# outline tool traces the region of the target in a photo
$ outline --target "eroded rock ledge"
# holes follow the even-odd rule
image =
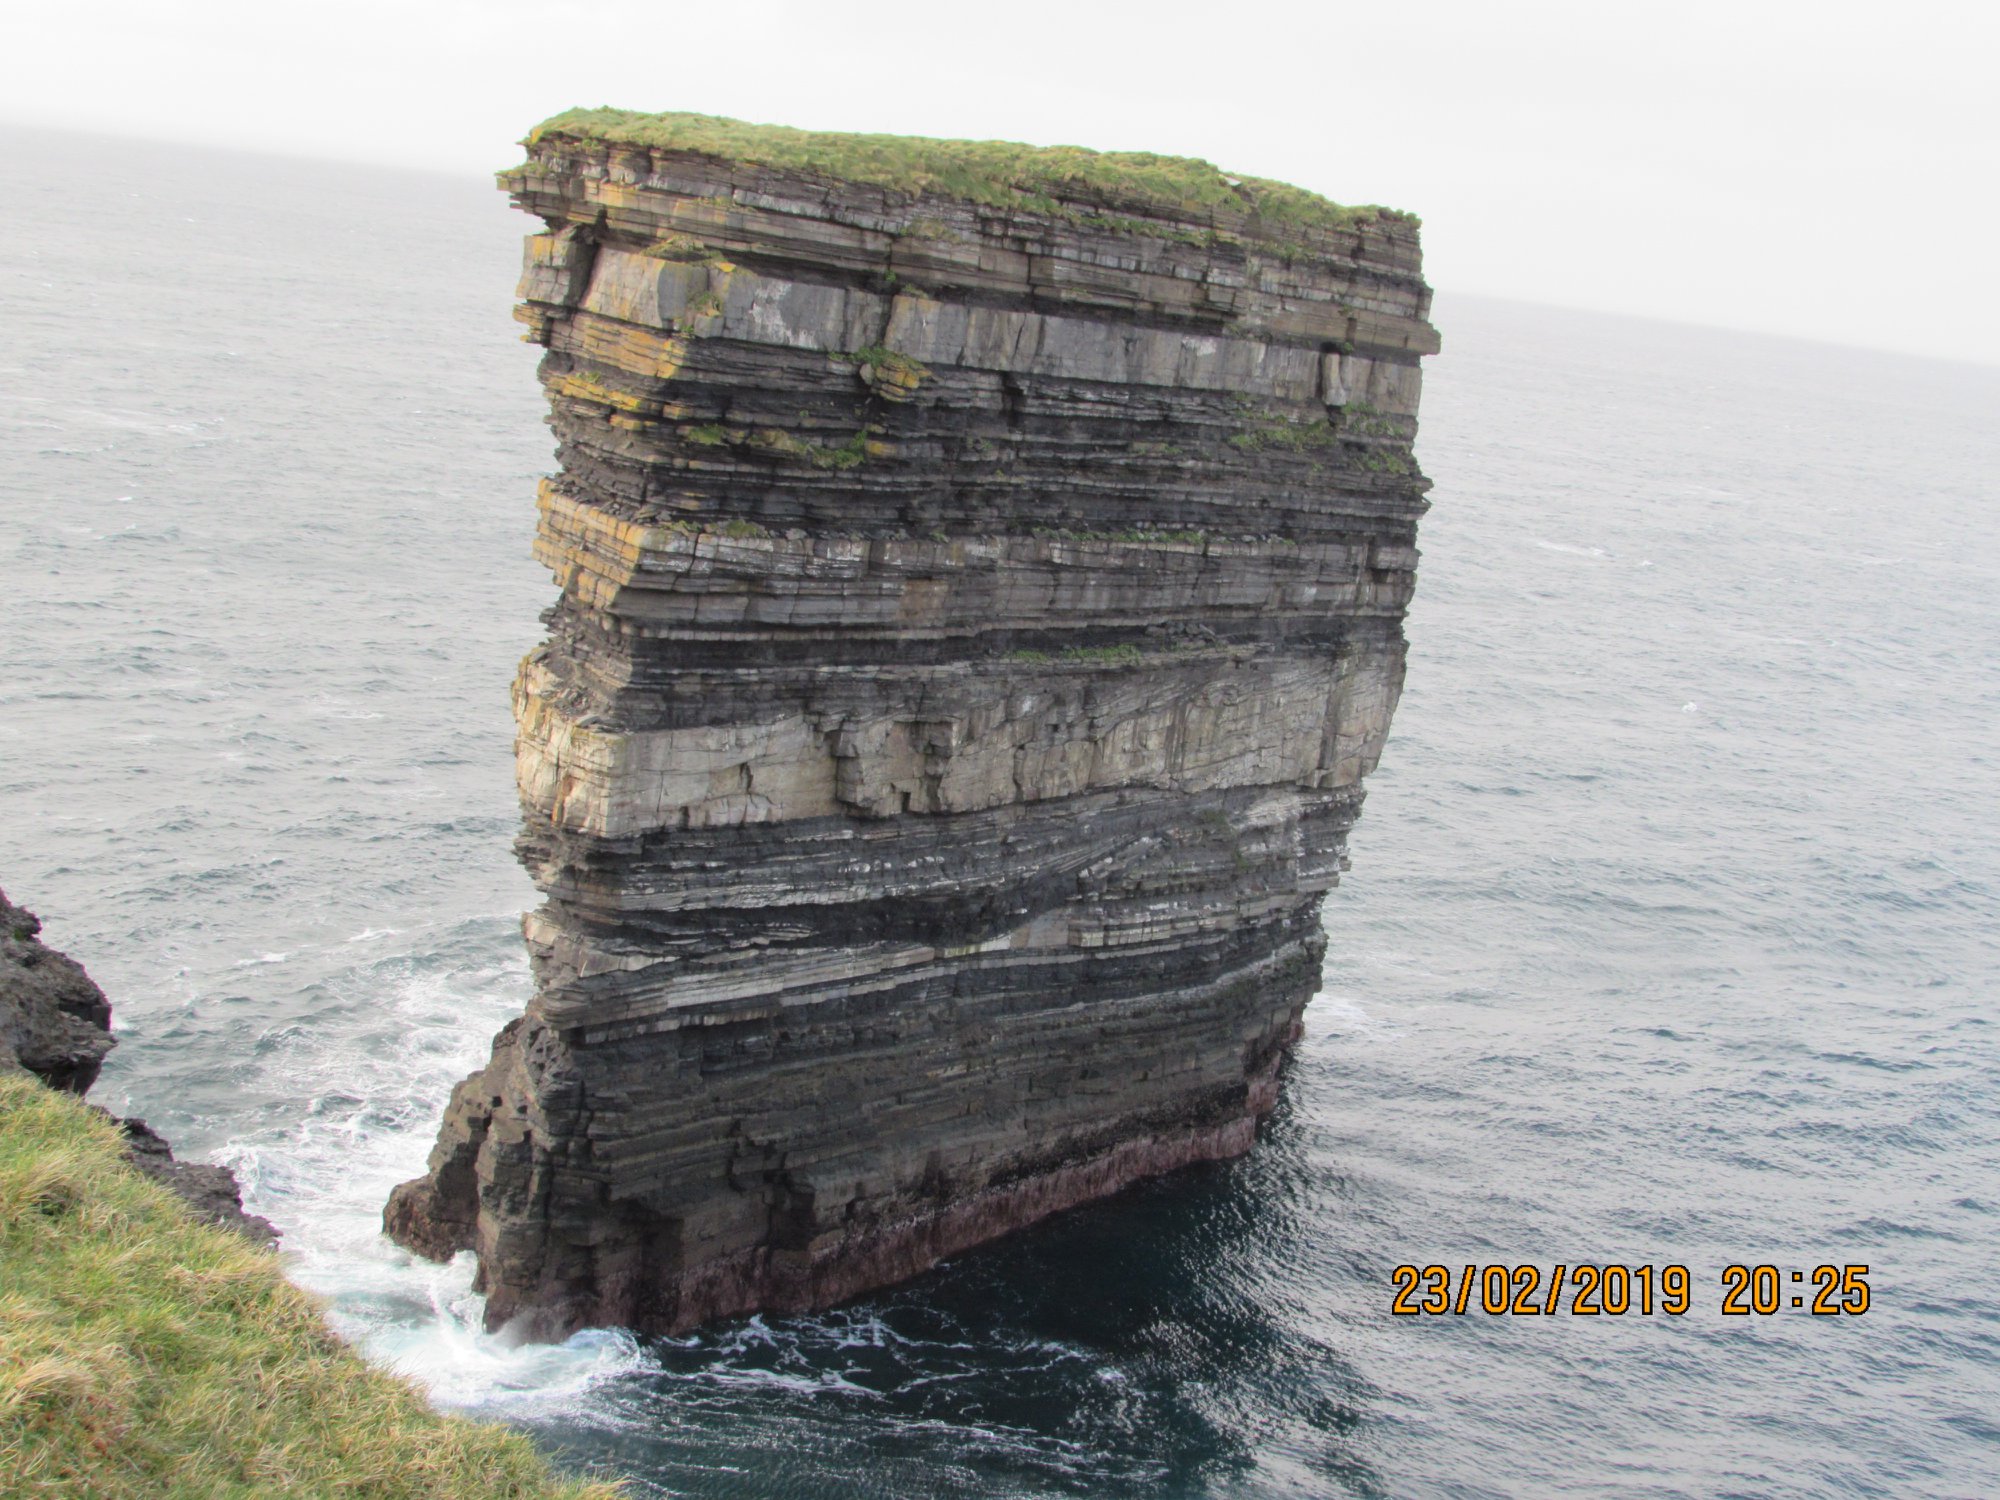
[[[1320,917],[1399,692],[1425,482],[1412,461],[1421,356],[1435,349],[1413,220],[1174,160],[766,131],[703,118],[588,111],[550,121],[502,183],[547,229],[529,238],[518,315],[539,343],[562,471],[542,487],[537,551],[563,590],[515,684],[523,859],[548,900],[525,921],[537,993],[451,1102],[426,1176],[398,1188],[385,1213],[391,1235],[427,1255],[476,1250],[490,1319],[548,1337],[591,1323],[676,1331],[724,1315],[818,1307],[920,1272],[943,1257],[1152,1173],[1248,1150],[1321,971]]]
[[[32,911],[12,905],[0,891],[0,1073],[31,1072],[49,1086],[81,1097],[89,1092],[116,1040],[110,1032],[111,1006],[100,988],[74,959],[40,942],[41,923]],[[179,1195],[200,1220],[235,1230],[261,1244],[275,1244],[279,1233],[267,1220],[243,1211],[240,1191],[231,1171],[221,1166],[176,1161],[168,1142],[139,1119],[115,1120],[125,1135],[127,1162]]]

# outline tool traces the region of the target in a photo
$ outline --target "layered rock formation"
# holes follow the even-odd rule
[[[0,1073],[31,1072],[51,1087],[83,1097],[96,1080],[105,1057],[116,1044],[110,1032],[111,1006],[102,991],[78,962],[40,942],[41,923],[34,913],[11,904],[0,891]],[[126,1158],[135,1168],[176,1192],[202,1221],[231,1228],[262,1244],[275,1243],[279,1234],[266,1219],[245,1213],[234,1175],[221,1166],[176,1161],[168,1142],[139,1119],[116,1120],[126,1137]]]
[[[476,1250],[490,1320],[550,1336],[590,1323],[675,1331],[721,1315],[818,1307],[919,1272],[949,1254],[1152,1173],[1247,1150],[1320,973],[1320,915],[1398,696],[1425,483],[1411,459],[1421,355],[1435,350],[1414,220],[1171,159],[763,130],[695,117],[584,111],[550,121],[503,184],[547,229],[529,238],[518,315],[539,343],[562,472],[542,485],[537,551],[563,590],[515,684],[523,859],[548,900],[526,920],[536,995],[452,1099],[427,1175],[396,1190],[385,1217],[392,1236],[427,1255]]]

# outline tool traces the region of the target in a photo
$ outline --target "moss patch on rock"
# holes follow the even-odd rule
[[[691,153],[738,164],[789,170],[878,186],[914,196],[939,195],[1072,217],[1109,204],[1156,213],[1163,218],[1260,227],[1278,237],[1303,230],[1346,230],[1387,218],[1416,225],[1416,217],[1378,206],[1346,206],[1295,186],[1259,177],[1230,174],[1200,159],[1131,152],[1101,152],[1074,146],[1037,147],[1019,143],[811,131],[684,112],[646,113],[602,107],[566,110],[535,127],[523,143],[531,149],[558,141],[601,142]]]

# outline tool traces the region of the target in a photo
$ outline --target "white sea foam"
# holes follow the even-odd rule
[[[1322,990],[1306,1013],[1307,1034],[1315,1037],[1329,1035],[1370,1038],[1392,1041],[1405,1035],[1405,1028],[1371,1013],[1358,998],[1330,988]]]
[[[513,1414],[545,1415],[563,1410],[600,1383],[652,1367],[632,1335],[593,1329],[556,1345],[529,1343],[483,1330],[484,1298],[472,1291],[473,1259],[468,1253],[441,1267],[404,1252],[381,1235],[381,1208],[394,1184],[419,1173],[436,1130],[437,1107],[457,1081],[484,1061],[492,1033],[520,1008],[527,975],[520,961],[469,971],[425,972],[421,955],[375,957],[332,978],[329,988],[352,992],[392,980],[381,1007],[344,1026],[287,1028],[273,1035],[272,1067],[309,1101],[300,1119],[239,1141],[216,1154],[239,1173],[248,1207],[281,1224],[288,1273],[301,1285],[327,1299],[332,1323],[371,1359],[417,1379],[441,1406],[504,1409]],[[391,935],[387,928],[369,930],[350,941]]]
[[[317,696],[306,705],[305,712],[312,717],[339,720],[368,721],[379,720],[385,716],[379,711],[361,708],[348,701],[322,694]]]

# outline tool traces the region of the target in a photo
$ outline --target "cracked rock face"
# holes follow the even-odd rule
[[[523,859],[547,899],[525,922],[537,993],[450,1102],[427,1175],[397,1189],[385,1214],[391,1235],[428,1256],[475,1250],[491,1321],[545,1337],[600,1323],[674,1332],[723,1315],[816,1308],[923,1271],[943,1257],[1147,1175],[1248,1150],[1321,969],[1320,915],[1398,697],[1425,482],[1411,461],[1421,355],[1435,350],[1413,221],[1388,213],[1272,229],[1254,209],[1176,208],[1110,188],[979,198],[546,127],[504,185],[547,229],[529,237],[517,315],[540,344],[562,471],[542,485],[537,552],[563,590],[514,686]]]

